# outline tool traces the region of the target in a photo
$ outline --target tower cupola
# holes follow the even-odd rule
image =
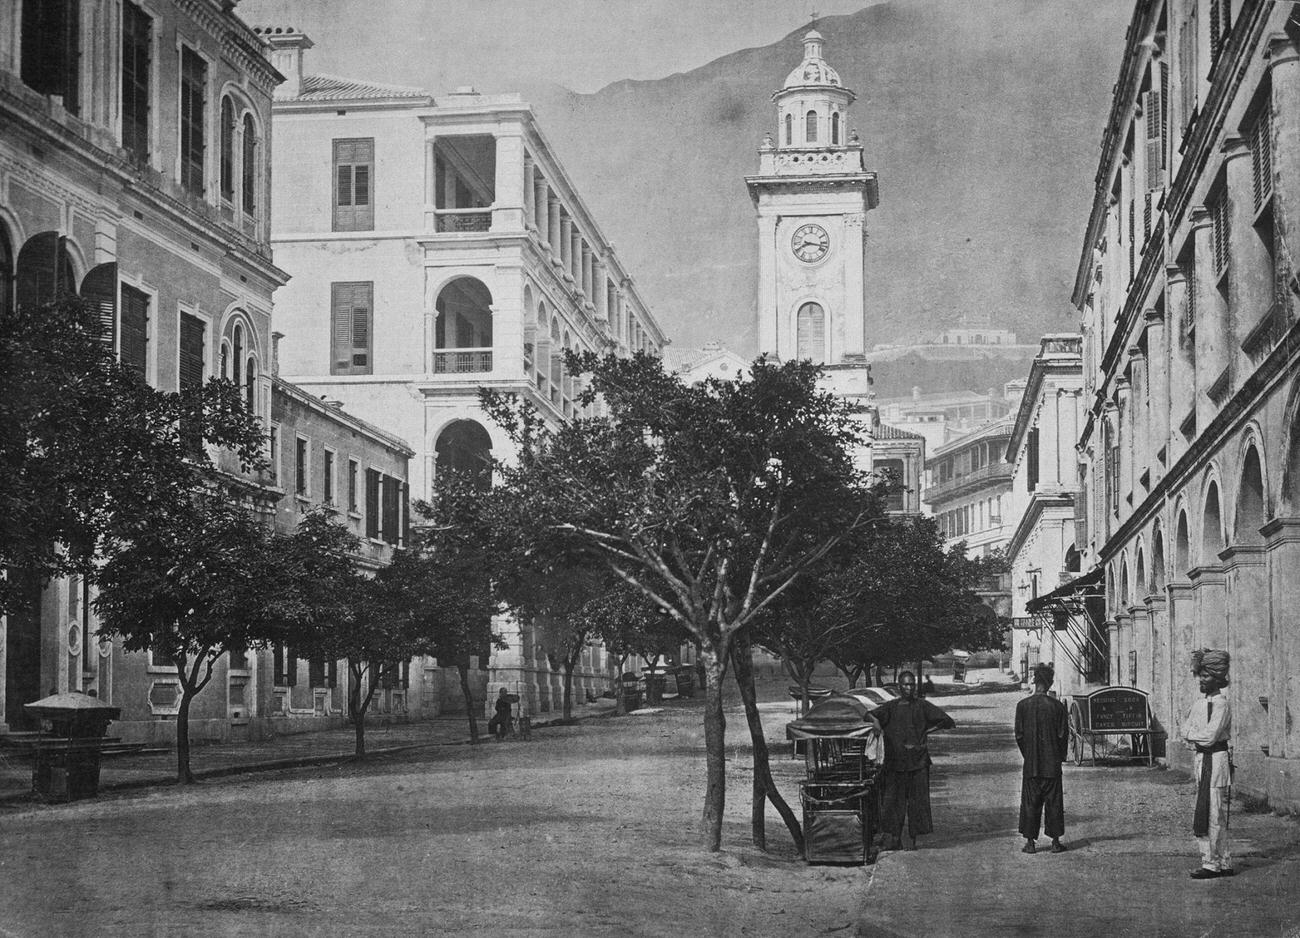
[[[855,97],[853,92],[844,87],[838,72],[827,63],[823,56],[825,39],[815,28],[803,37],[804,59],[789,73],[782,88],[772,95],[778,110],[777,147],[781,149],[840,147],[848,143],[847,110]]]

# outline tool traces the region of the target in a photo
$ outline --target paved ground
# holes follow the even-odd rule
[[[1233,815],[1239,874],[1232,879],[1196,883],[1186,876],[1196,863],[1189,827],[1190,787],[1184,780],[1148,767],[1066,768],[1067,854],[1023,856],[1015,830],[1019,769],[1008,727],[1017,693],[991,693],[941,699],[960,727],[935,739],[935,831],[916,852],[886,853],[874,867],[808,866],[797,860],[777,816],[769,811],[770,854],[752,848],[748,835],[749,755],[741,713],[729,710],[729,801],[721,856],[701,851],[694,828],[704,793],[699,698],[636,715],[540,729],[529,743],[422,746],[379,756],[364,766],[349,762],[215,778],[201,785],[112,792],[96,801],[56,807],[8,805],[0,823],[0,938],[34,935],[189,935],[757,936],[858,935],[867,938],[963,936],[1223,936],[1289,938],[1300,936],[1300,825],[1267,814]],[[801,762],[777,757],[773,767],[787,796],[796,798]],[[775,700],[762,706],[770,740],[780,739],[790,702]],[[435,733],[429,724],[391,731],[390,743],[407,732]]]

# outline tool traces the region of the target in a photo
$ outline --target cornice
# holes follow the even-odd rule
[[[1007,544],[1006,555],[1013,560],[1028,539],[1031,532],[1045,511],[1049,508],[1069,507],[1073,510],[1074,492],[1054,492],[1046,495],[1036,492],[1031,494],[1030,503],[1022,515]]]

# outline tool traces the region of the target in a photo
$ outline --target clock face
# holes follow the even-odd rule
[[[810,223],[799,226],[795,231],[792,238],[792,250],[796,258],[806,263],[812,263],[820,260],[826,255],[829,248],[829,236],[825,229],[819,225]]]

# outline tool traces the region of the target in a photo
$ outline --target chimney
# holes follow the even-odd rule
[[[273,67],[285,77],[285,81],[275,89],[274,98],[279,99],[290,99],[298,97],[302,89],[304,51],[313,47],[312,41],[303,33],[298,31],[293,27],[277,27],[256,27],[255,32],[268,42],[271,50],[270,60]]]
[[[284,337],[283,333],[276,331],[272,331],[272,344],[271,371],[272,377],[279,377],[279,357],[278,353],[280,340]]]

